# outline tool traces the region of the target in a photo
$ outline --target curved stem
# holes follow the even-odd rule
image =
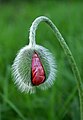
[[[81,120],[83,120],[83,94],[82,83],[78,68],[77,67],[76,63],[69,48],[66,43],[64,39],[57,28],[49,18],[43,16],[39,16],[41,17],[36,18],[32,24],[32,25],[30,29],[30,35],[29,36],[30,44],[33,48],[35,45],[35,38],[36,30],[40,22],[44,21],[45,22],[49,25],[54,32],[62,47],[64,51],[67,56],[69,61],[70,61],[70,64],[71,66],[76,79],[78,89],[80,101],[80,111],[81,115],[80,113],[81,117]]]

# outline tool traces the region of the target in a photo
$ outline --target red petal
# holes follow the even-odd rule
[[[36,53],[34,53],[32,57],[32,65],[31,69],[32,75],[31,73],[32,80],[32,84],[36,86],[37,85],[38,85],[42,84],[45,80],[45,72],[39,57],[38,58],[38,54]]]

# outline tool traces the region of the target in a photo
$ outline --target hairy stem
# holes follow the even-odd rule
[[[30,43],[29,43],[33,48],[35,45],[35,38],[36,30],[40,22],[44,21],[45,22],[49,25],[54,32],[63,49],[65,53],[66,54],[68,59],[70,62],[70,64],[72,68],[74,75],[76,79],[78,89],[80,102],[80,119],[83,120],[83,94],[82,83],[78,68],[77,67],[76,63],[70,50],[64,39],[61,34],[57,28],[50,19],[44,16],[39,16],[41,17],[36,18],[32,24],[31,28],[30,29],[30,33],[29,37]]]

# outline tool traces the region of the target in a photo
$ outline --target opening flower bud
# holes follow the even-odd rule
[[[43,89],[43,90],[48,88],[49,87],[53,84],[55,79],[56,67],[54,58],[50,52],[49,51],[49,50],[41,46],[37,45],[36,44],[34,48],[29,45],[26,46],[19,51],[16,57],[12,66],[12,68],[15,84],[19,86],[18,87],[23,93],[24,91],[27,92],[33,93],[34,91],[35,93],[36,87]]]
[[[21,49],[18,53],[16,57],[12,66],[12,75],[13,73],[15,83],[21,91],[21,92],[25,92],[29,93],[27,92],[34,93],[36,90],[36,88],[40,88],[40,89],[44,90],[50,87],[54,82],[56,75],[55,77],[56,73],[56,67],[55,60],[51,53],[50,54],[49,50],[41,46],[36,44],[35,39],[35,31],[37,27],[37,26],[39,22],[38,21],[38,18],[37,21],[36,20],[33,23],[30,29],[30,35],[29,37],[30,41],[29,45],[26,46]],[[38,22],[38,23],[37,23],[35,22]]]

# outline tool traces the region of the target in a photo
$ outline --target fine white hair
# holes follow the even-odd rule
[[[32,47],[28,45],[24,47],[18,52],[18,53],[16,57],[12,66],[12,72],[14,77],[14,81],[15,83],[21,91],[22,92],[27,92],[34,93],[36,89],[36,87],[41,88],[43,90],[44,90],[51,86],[52,85],[53,85],[56,75],[56,67],[55,60],[51,53],[50,54],[49,50],[39,45],[35,45],[35,47],[34,48],[30,48]],[[35,50],[36,54],[37,53],[40,58],[41,61],[45,71],[46,78],[45,82],[41,84],[38,86],[33,86],[31,82],[31,66],[32,56]]]

